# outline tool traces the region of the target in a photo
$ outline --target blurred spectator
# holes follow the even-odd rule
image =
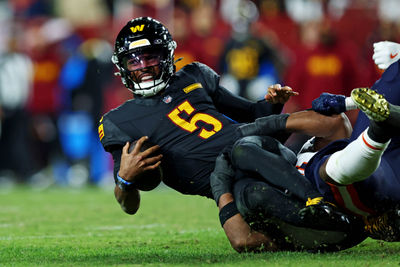
[[[313,20],[320,20],[324,18],[324,14],[323,1],[307,0],[285,0],[288,15],[297,23],[302,23]]]
[[[112,47],[107,41],[99,39],[90,39],[83,42],[70,57],[64,65],[61,72],[60,83],[65,92],[66,97],[70,100],[69,104],[61,115],[58,120],[58,127],[60,134],[60,139],[63,151],[67,158],[68,169],[64,178],[68,184],[82,185],[88,182],[97,183],[102,179],[102,175],[107,172],[107,158],[101,151],[101,146],[98,140],[96,126],[103,112],[104,103],[103,98],[104,92],[108,85],[110,80],[109,76],[112,72],[112,66],[110,60],[112,52]]]
[[[56,14],[68,20],[75,27],[100,24],[101,25],[108,20],[109,15],[109,7],[105,1],[101,0],[67,0],[69,1],[61,0],[54,0],[54,10]]]
[[[10,178],[16,178],[20,181],[26,181],[33,171],[33,158],[29,143],[29,128],[27,122],[29,119],[29,115],[26,111],[26,104],[31,92],[33,70],[33,66],[32,62],[28,56],[21,52],[20,46],[22,45],[19,39],[20,28],[16,27],[11,30],[15,34],[9,39],[8,50],[0,54],[0,155],[0,172],[8,171]]]
[[[198,5],[193,8],[190,14],[190,21],[191,29],[190,27],[189,45],[196,56],[195,60],[203,63],[214,69],[215,71],[219,72],[219,64],[218,66],[219,59],[226,41],[229,37],[230,31],[230,27],[221,18],[217,9],[217,5],[215,1],[207,0],[201,0]]]
[[[378,17],[382,20],[390,21],[391,22],[398,23],[399,21],[400,16],[399,1],[395,0],[378,0],[378,4],[377,8],[378,12]]]
[[[338,42],[328,20],[322,21],[313,21],[303,22],[301,26],[301,41],[294,51],[294,58],[286,73],[285,84],[291,86],[295,91],[299,92],[299,96],[291,98],[284,108],[284,112],[292,112],[311,108],[311,102],[323,92],[329,92],[335,94],[350,95],[351,90],[364,84],[360,79],[358,59],[359,52],[353,44],[348,42]],[[299,135],[294,135],[286,144],[290,146],[293,150],[297,151],[302,143],[310,137]],[[356,111],[346,112],[351,122],[354,123],[357,113]]]
[[[15,17],[27,19],[25,18],[32,18],[41,16],[45,16],[46,17],[51,15],[53,11],[53,5],[52,7],[53,2],[50,0],[10,0],[9,2],[14,12]]]
[[[297,23],[303,23],[308,21],[317,20],[321,20],[325,18],[328,18],[337,20],[341,18],[352,1],[350,0],[301,0],[284,0],[289,16]]]
[[[9,37],[11,34],[11,28],[10,24],[12,24],[13,18],[12,11],[9,4],[5,1],[0,1],[0,25],[1,23],[0,32],[0,53],[2,53],[8,51],[8,47],[9,45],[8,41]]]
[[[352,1],[347,7],[342,16],[339,20],[332,20],[332,29],[336,32],[337,36],[339,42],[349,41],[353,42],[358,47],[362,47],[365,43],[368,36],[375,28],[378,22],[376,14],[376,10],[373,6],[369,7],[365,5],[361,8],[357,1]]]
[[[303,23],[301,29],[301,42],[294,52],[295,57],[287,72],[285,83],[301,94],[297,97],[293,97],[287,106],[287,111],[291,112],[299,110],[303,110],[311,107],[311,101],[319,96],[323,92],[327,91],[332,93],[339,94],[348,95],[353,88],[363,85],[359,77],[358,54],[358,50],[354,47],[352,43],[344,43],[337,41],[335,34],[332,29],[328,20],[322,21],[311,21]]]
[[[193,48],[192,43],[190,37],[190,14],[188,8],[179,5],[174,8],[174,24],[171,28],[171,33],[176,41],[177,43],[177,47],[175,51],[175,59],[180,59],[176,64],[177,70],[190,63],[194,61],[199,60],[197,57],[196,52]]]
[[[258,10],[253,2],[245,0],[236,1],[236,8],[233,2],[229,1],[229,6],[225,12],[231,15],[226,17],[232,24],[232,37],[228,41],[222,54],[220,65],[221,79],[221,84],[230,90],[234,93],[252,100],[258,100],[263,99],[269,85],[280,82],[279,72],[281,61],[279,51],[273,48],[267,41],[256,37],[252,30],[252,23],[258,19]]]
[[[298,24],[295,23],[286,12],[286,8],[285,1],[277,0],[267,0],[265,1],[261,1],[259,9],[260,11],[260,18],[254,22],[254,34],[262,39],[266,38],[273,46],[278,47],[281,51],[286,56],[294,46],[296,46],[299,40],[298,32]]]
[[[63,55],[60,51],[58,46],[60,38],[65,38],[70,32],[70,28],[56,27],[48,27],[49,24],[54,22],[44,17],[41,17],[29,20],[26,26],[26,38],[25,43],[34,65],[34,73],[32,94],[27,108],[32,116],[33,139],[33,147],[35,155],[35,160],[39,170],[48,171],[47,167],[50,167],[52,163],[62,156],[58,137],[56,124],[59,113],[62,109],[64,100],[59,83],[59,78],[60,70],[64,60]],[[61,37],[54,40],[54,35]]]

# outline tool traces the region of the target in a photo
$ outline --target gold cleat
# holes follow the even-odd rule
[[[360,110],[364,112],[370,120],[377,121],[382,121],[386,120],[389,116],[390,113],[388,101],[382,95],[371,89],[367,88],[354,88],[351,93],[351,97],[354,102]]]
[[[390,242],[396,242],[400,241],[400,210],[396,209],[387,212],[379,216],[363,218],[365,224],[364,228],[369,237],[375,239],[382,240]]]
[[[364,220],[365,225],[364,228],[367,233],[371,235],[369,236],[377,236],[377,233],[379,233],[383,231],[388,227],[387,225],[388,217],[387,219],[387,214],[383,214],[383,215],[377,217],[373,217],[363,218]]]

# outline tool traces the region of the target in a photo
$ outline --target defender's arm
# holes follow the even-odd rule
[[[210,176],[210,184],[214,198],[220,210],[219,215],[221,224],[233,248],[238,252],[257,251],[257,252],[264,251],[274,251],[278,249],[277,245],[273,243],[269,237],[261,233],[252,230],[249,225],[245,221],[237,209],[232,193],[232,186],[234,174],[234,171],[231,166],[227,157],[222,153],[216,160],[216,164],[214,170]]]
[[[226,220],[226,221],[223,225],[224,231],[230,242],[232,247],[239,253],[244,252],[278,251],[279,250],[278,246],[267,236],[262,233],[252,230],[248,224],[244,220],[240,213],[238,213],[233,216]],[[224,207],[225,209],[230,205],[234,205],[234,201],[233,197],[231,193],[224,193],[220,198],[219,203],[219,207],[220,211],[224,212]]]

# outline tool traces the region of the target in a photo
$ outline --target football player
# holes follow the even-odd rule
[[[379,143],[385,144],[383,153],[380,159],[380,163],[376,171],[367,179],[359,181],[345,187],[323,186],[323,191],[330,195],[329,199],[334,199],[350,211],[368,218],[370,214],[385,211],[389,207],[398,206],[400,198],[398,193],[400,189],[400,159],[399,155],[400,139],[399,132],[396,127],[388,127],[383,131],[376,130],[372,132],[369,121],[368,113],[359,112],[350,141],[356,140],[368,128],[367,133],[371,133]],[[380,94],[389,102],[392,109],[397,109],[395,105],[400,105],[400,77],[399,70],[400,64],[399,60],[400,45],[392,42],[385,41],[374,44],[374,53],[373,58],[378,67],[385,70],[380,79],[373,85],[371,89]],[[313,109],[318,112],[326,114],[336,114],[354,108],[354,105],[348,105],[348,99],[343,96],[323,94],[313,102]],[[383,217],[381,220],[372,222],[379,225],[370,229],[371,231],[379,229],[386,229],[385,224],[389,219]],[[378,230],[374,235],[378,238],[390,240],[398,240],[394,237],[381,236]],[[339,160],[338,165],[333,167],[342,168],[343,163]],[[314,183],[321,182],[317,178]],[[378,100],[377,103],[385,102],[382,100]],[[374,107],[369,100],[370,107]],[[333,170],[332,172],[339,172],[342,170],[337,171]],[[385,116],[380,115],[382,119]],[[390,138],[391,142],[387,142]]]
[[[184,194],[199,195],[212,198],[209,176],[215,166],[215,160],[223,149],[229,149],[239,137],[237,129],[243,122],[251,122],[257,118],[280,113],[283,105],[291,96],[298,94],[290,88],[277,85],[269,88],[266,100],[254,103],[234,95],[219,85],[219,76],[209,67],[197,62],[187,65],[175,73],[174,51],[176,44],[169,32],[160,22],[148,17],[141,17],[130,21],[123,27],[116,38],[115,49],[112,60],[118,69],[123,83],[133,94],[133,98],[103,116],[99,126],[99,137],[106,151],[111,153],[114,161],[115,197],[125,212],[135,214],[140,204],[140,195],[135,184],[135,177],[147,170],[158,168],[163,160],[163,182],[168,186]],[[309,199],[314,199],[315,208],[321,211],[334,227],[339,220],[347,224],[346,218],[334,211],[332,206],[325,203],[318,192],[307,179],[301,179],[294,185],[289,185],[291,192],[296,193],[304,202]],[[146,139],[156,145],[140,153],[141,146]],[[134,150],[128,153],[129,143],[138,140]],[[262,168],[262,159],[258,159],[260,168]],[[153,156],[158,149],[162,153]]]
[[[301,224],[287,224],[275,218],[282,218],[277,207],[283,207],[290,217],[292,207],[301,205],[296,198],[287,198],[282,188],[271,187],[277,178],[284,180],[295,182],[297,176],[293,172],[294,168],[293,161],[282,144],[271,138],[250,136],[236,142],[231,155],[219,157],[214,171],[211,176],[211,182],[215,198],[220,209],[220,217],[221,223],[234,249],[238,251],[260,249],[268,250],[289,249],[335,250],[347,248],[361,242],[366,236],[387,241],[400,241],[400,223],[399,198],[400,183],[387,168],[385,173],[374,173],[382,163],[381,158],[392,137],[400,136],[400,107],[388,103],[383,97],[372,90],[364,88],[352,90],[352,101],[369,116],[370,122],[368,129],[354,141],[342,140],[336,141],[321,149],[321,138],[317,137],[305,145],[298,156],[297,166],[302,168],[307,178],[314,183],[325,197],[345,209],[364,219],[365,231],[361,231],[362,225],[360,220],[353,219],[354,227],[351,231],[337,231],[335,235],[324,230],[324,235],[316,236],[305,226],[298,228]],[[238,153],[250,152],[249,143],[261,146],[271,154],[263,157],[271,168],[267,169],[269,173],[258,180],[242,174],[238,176],[238,171],[242,170],[244,165],[236,159]],[[248,134],[269,134],[273,131],[271,127],[265,131],[259,126],[272,125],[269,121],[282,118],[282,114],[277,116],[259,119],[254,123],[241,126],[242,130]],[[294,130],[288,117],[286,125],[288,130]],[[304,209],[304,216],[310,216],[309,210]],[[361,195],[363,190],[368,190],[368,195]],[[235,173],[230,165],[230,161],[235,168]],[[368,207],[365,203],[373,204]]]
[[[371,89],[384,96],[387,101],[394,105],[400,105],[400,61],[399,63],[400,44],[387,41],[374,43],[374,52],[373,59],[378,67],[385,70],[380,79],[373,85]],[[398,191],[394,191],[392,185],[396,185],[400,178],[400,158],[398,155],[398,149],[400,146],[400,137],[395,135],[391,140],[382,156],[380,165],[374,175],[374,176],[386,178],[382,180],[387,182],[378,182],[379,178],[369,179],[362,183],[365,189],[370,188],[365,191],[367,195],[373,188],[377,188],[381,193],[380,199],[395,199]],[[322,94],[319,98],[313,101],[313,109],[318,112],[326,114],[336,114],[347,110],[352,109],[352,105],[345,105],[346,97],[342,96]],[[355,140],[369,125],[369,120],[366,114],[360,112],[359,114],[350,140]],[[384,141],[390,137],[396,129],[392,129],[380,134],[386,134]],[[366,196],[364,198],[370,198],[368,202],[373,202],[377,199]],[[360,188],[360,191],[365,190]],[[373,203],[369,204],[375,206]]]
[[[362,131],[357,138],[352,134],[351,139],[344,141],[338,141],[330,145],[319,152],[308,162],[305,174],[329,200],[333,201],[349,212],[362,217],[366,220],[366,226],[371,237],[391,241],[400,241],[399,226],[391,226],[389,220],[395,223],[399,220],[397,212],[400,205],[400,174],[399,165],[400,107],[392,104],[374,90],[365,88],[359,88],[352,91],[353,102],[364,112],[360,112],[355,129]],[[369,125],[365,126],[364,115],[369,119]],[[379,214],[384,214],[383,217],[378,217]]]
[[[338,153],[332,158],[327,173],[326,168],[327,163],[326,158],[336,151],[347,146],[348,142],[339,142],[318,153],[314,160],[307,161],[315,152],[304,150],[299,159],[298,166],[303,173],[307,170],[308,176],[326,198],[338,204],[349,212],[362,217],[365,221],[366,232],[371,237],[388,241],[399,241],[399,215],[398,203],[400,158],[398,154],[399,140],[398,130],[390,126],[383,127],[384,131],[374,126],[365,132],[370,123],[366,114],[360,112],[350,140],[358,140],[344,152]],[[399,66],[400,44],[386,41],[374,44],[374,53],[373,58],[378,67],[382,69],[387,69],[383,74],[381,79],[376,82],[372,88],[383,95],[393,104],[400,105],[400,83]],[[244,249],[259,248],[261,243],[265,249],[277,249],[276,245],[272,246],[271,239],[249,227],[239,213],[229,222],[234,230],[240,227],[241,231],[232,231],[227,225],[225,230],[234,248],[240,251]],[[356,108],[356,104],[349,98],[327,94],[322,94],[320,98],[313,102],[313,109],[325,115],[337,114]],[[269,195],[277,195],[272,200],[279,199],[282,193],[273,188],[264,186],[262,187],[269,191]],[[344,239],[337,242],[337,249],[353,245]],[[357,104],[367,112],[374,114],[367,110],[371,107],[371,101]],[[234,187],[237,196],[243,195],[244,185]],[[314,144],[308,146],[308,148],[318,149],[319,138],[314,138]],[[373,149],[367,145],[365,138],[376,144],[378,149]],[[241,214],[246,214],[243,210],[243,205],[237,204]],[[222,207],[233,200],[229,198],[222,203]],[[368,131],[378,142],[377,143],[369,137]],[[362,240],[362,233],[360,235],[353,240]],[[364,139],[361,143],[360,135],[364,132]],[[368,178],[366,177],[377,167],[376,171]],[[358,161],[356,155],[361,156],[364,160]],[[376,102],[375,96],[372,92],[372,102]],[[274,209],[267,212],[271,218]],[[307,240],[303,240],[298,244],[305,245]],[[291,235],[292,240],[296,240],[296,236]],[[360,171],[360,166],[362,170],[358,175],[353,174]],[[254,126],[247,128],[254,131]],[[370,105],[364,109],[363,104]],[[355,90],[362,96],[364,93]],[[361,100],[365,97],[355,97]],[[353,165],[359,167],[353,170]],[[335,163],[334,158],[340,159]],[[261,134],[257,130],[254,134]],[[236,214],[232,210],[229,214]],[[380,104],[385,101],[376,101]],[[342,154],[348,154],[344,158]],[[235,203],[241,203],[240,199]],[[260,121],[259,126],[263,125]],[[372,164],[368,163],[372,160]]]

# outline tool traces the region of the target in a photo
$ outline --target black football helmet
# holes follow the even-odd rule
[[[174,58],[174,51],[177,45],[166,27],[158,21],[149,17],[140,17],[130,21],[122,28],[117,37],[115,43],[115,50],[112,57],[112,61],[120,71],[115,74],[120,76],[124,85],[135,94],[147,97],[155,95],[166,87],[170,78],[175,73]]]

